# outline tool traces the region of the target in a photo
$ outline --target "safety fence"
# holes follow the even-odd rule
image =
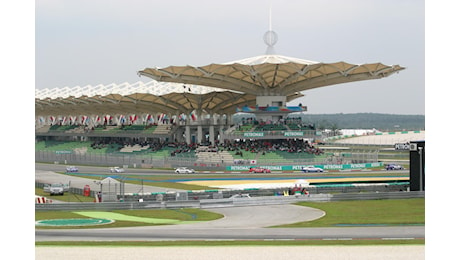
[[[376,183],[357,183],[319,184],[303,186],[299,185],[296,190],[295,184],[293,187],[275,188],[253,188],[231,189],[192,190],[188,191],[148,192],[150,193],[125,193],[123,189],[119,189],[113,188],[110,199],[113,201],[125,202],[134,201],[193,201],[211,199],[220,199],[229,198],[235,195],[246,194],[251,197],[264,197],[292,195],[301,192],[301,188],[305,190],[309,195],[326,194],[359,193],[370,193],[407,191],[409,187],[409,181],[396,181],[398,182]],[[85,190],[81,188],[70,187],[68,192],[71,194],[85,196]],[[43,188],[46,184],[36,181],[35,188]],[[95,197],[97,192],[92,190],[88,196]]]
[[[126,202],[78,203],[61,203],[35,204],[36,211],[55,211],[78,210],[102,210],[143,209],[147,209],[202,208],[234,207],[239,206],[250,206],[271,205],[288,204],[305,201],[318,201],[323,202],[349,200],[364,200],[387,199],[398,199],[421,198],[425,197],[425,191],[416,191],[412,192],[390,192],[368,193],[338,194],[316,194],[284,196],[269,196],[249,198],[242,198],[234,199],[230,198],[224,199],[210,199],[186,201],[146,201]]]
[[[196,170],[227,170],[235,167],[244,165],[249,166],[260,166],[262,163],[267,166],[310,165],[324,165],[326,170],[327,165],[346,164],[364,164],[378,162],[378,153],[374,152],[352,151],[340,154],[340,156],[331,156],[320,158],[302,157],[300,154],[298,158],[292,158],[288,160],[272,162],[266,160],[255,164],[248,162],[244,164],[236,163],[213,163],[199,162],[196,157],[187,158],[185,157],[163,156],[165,157],[151,156],[147,154],[119,154],[75,153],[71,152],[67,153],[60,153],[49,151],[35,151],[35,161],[39,162],[60,164],[69,165],[75,164],[76,165],[113,166],[117,166],[125,165],[130,168],[165,168],[188,167],[192,167]]]

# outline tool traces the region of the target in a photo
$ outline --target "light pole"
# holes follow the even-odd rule
[[[420,176],[420,191],[423,191],[423,147],[418,147],[419,158]]]

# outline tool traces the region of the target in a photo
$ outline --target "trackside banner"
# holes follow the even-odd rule
[[[300,171],[304,167],[312,165],[289,165],[275,166],[271,165],[267,166],[261,165],[236,165],[232,166],[226,166],[226,171],[248,171],[252,167],[261,167],[266,169],[270,169],[272,171]],[[342,170],[361,169],[370,168],[383,167],[383,162],[376,162],[374,163],[350,164],[341,164],[319,165],[313,165],[313,166],[327,170]]]
[[[244,132],[243,135],[245,137],[264,137],[264,132]]]

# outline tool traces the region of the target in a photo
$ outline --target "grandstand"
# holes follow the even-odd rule
[[[36,161],[56,161],[63,160],[110,163],[114,162],[150,166],[157,165],[166,166],[177,165],[212,166],[258,164],[325,164],[331,162],[330,156],[318,147],[317,142],[323,142],[327,136],[313,125],[298,120],[292,113],[307,112],[307,105],[289,106],[289,102],[303,96],[302,91],[336,84],[387,77],[404,69],[398,65],[385,65],[381,63],[351,64],[344,62],[324,63],[277,55],[273,53],[231,62],[197,67],[189,66],[171,66],[163,68],[145,68],[137,74],[154,79],[147,83],[141,82],[54,89],[35,90]],[[242,122],[235,122],[233,116],[236,112],[251,115]]]
[[[121,156],[130,158],[128,163],[144,164],[148,167],[153,166],[181,165],[219,167],[223,167],[231,165],[249,165],[253,164],[270,165],[297,165],[312,164],[316,165],[359,162],[372,162],[387,160],[379,158],[391,151],[394,144],[384,145],[379,144],[380,148],[367,149],[361,146],[369,146],[374,143],[364,143],[360,141],[348,144],[338,142],[362,139],[370,136],[354,137],[340,139],[320,145],[301,139],[284,139],[284,141],[266,139],[262,140],[245,140],[233,141],[227,140],[224,144],[210,145],[189,145],[185,143],[163,142],[155,138],[140,142],[135,138],[117,137],[118,130],[112,131],[111,137],[106,136],[89,138],[93,141],[70,140],[74,137],[48,136],[49,140],[37,140],[35,147],[36,151],[36,160],[46,162],[48,157],[53,161],[81,161],[87,163],[88,158],[98,158],[99,162],[105,165]],[[407,161],[407,155],[400,152],[392,152],[388,160],[399,161],[401,156]],[[384,134],[373,137],[384,138],[393,135]],[[295,141],[301,145],[293,149]],[[358,144],[358,148],[349,148]],[[142,132],[143,128],[137,131]]]

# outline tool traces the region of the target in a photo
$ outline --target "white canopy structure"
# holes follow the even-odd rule
[[[216,113],[234,114],[237,106],[255,106],[256,95],[197,85],[162,82],[158,82],[154,80],[147,83],[139,82],[132,84],[127,83],[91,86],[89,85],[82,87],[78,86],[71,88],[67,87],[63,88],[36,90],[35,97],[35,116],[63,115],[80,114],[92,114],[143,113],[152,113],[154,112],[175,114],[180,113],[184,113],[188,114],[194,110],[204,110],[207,114]],[[303,95],[299,94],[292,94],[287,99],[292,100]]]
[[[278,55],[263,55],[221,64],[211,64],[197,67],[193,66],[171,66],[163,68],[147,68],[137,73],[141,75],[163,82],[175,82],[189,84],[194,84],[241,92],[258,96],[287,96],[307,90],[325,86],[356,81],[384,78],[405,68],[398,65],[385,65],[381,63],[373,63],[357,65],[344,62],[326,63],[306,60]]]

